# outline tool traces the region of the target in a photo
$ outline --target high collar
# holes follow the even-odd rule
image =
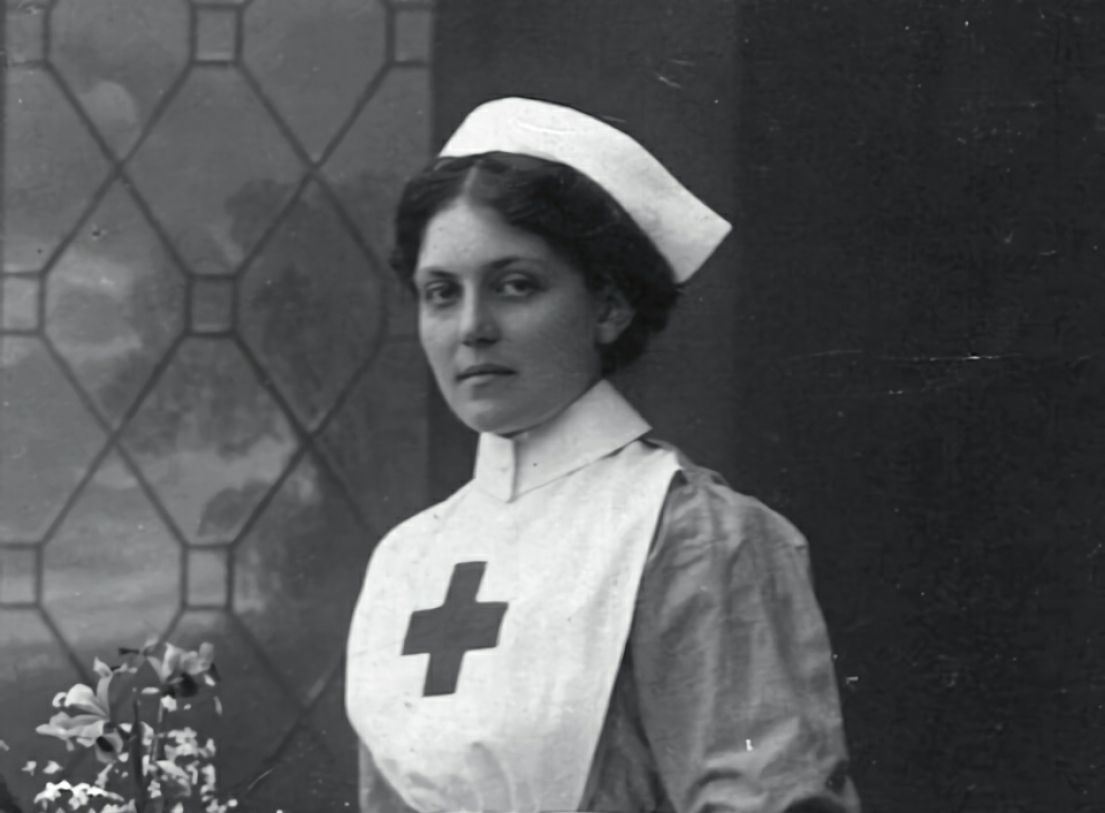
[[[553,418],[537,427],[510,438],[487,433],[480,435],[474,478],[476,486],[490,495],[506,502],[585,466],[617,450],[648,432],[651,427],[609,382],[602,380]]]

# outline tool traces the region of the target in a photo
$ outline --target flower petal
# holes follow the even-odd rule
[[[96,692],[96,697],[97,701],[103,709],[107,716],[110,712],[110,686],[113,676],[110,671],[107,675],[100,678],[97,685]]]
[[[91,687],[83,684],[76,684],[67,692],[64,703],[65,706],[84,712],[104,717],[108,717],[108,709],[106,705],[101,704],[96,694]]]
[[[113,670],[103,661],[98,657],[94,659],[93,668],[97,675],[99,675],[101,678],[110,676]]]
[[[170,673],[179,669],[182,656],[186,653],[184,650],[166,641],[163,656],[165,666],[170,672]]]

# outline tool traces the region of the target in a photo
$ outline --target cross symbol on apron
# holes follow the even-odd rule
[[[493,648],[497,646],[502,620],[508,606],[506,602],[477,603],[476,598],[486,567],[487,562],[466,562],[455,565],[444,603],[436,608],[416,611],[412,613],[401,655],[430,654],[423,696],[447,695],[455,693],[464,655],[469,650]]]

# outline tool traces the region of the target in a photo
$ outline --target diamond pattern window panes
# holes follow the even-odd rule
[[[255,507],[284,471],[297,443],[286,415],[261,384],[237,345],[229,339],[189,338],[182,345],[128,427],[124,438],[163,503],[189,541],[196,544],[218,544],[233,541]]]
[[[318,630],[347,630],[358,587],[371,549],[370,539],[356,520],[336,482],[309,458],[305,458],[283,485],[235,552],[234,611],[304,702],[312,701],[322,690],[328,677],[339,666],[344,650],[344,634],[320,636]]]
[[[384,267],[393,207],[402,182],[429,158],[431,3],[389,0],[9,0],[6,21],[3,273],[0,278],[0,572],[0,720],[15,754],[68,764],[62,744],[35,734],[55,692],[83,679],[93,653],[110,660],[116,648],[159,633],[184,646],[215,643],[225,717],[205,703],[192,710],[196,729],[219,741],[220,783],[250,809],[334,810],[356,806],[356,739],[344,714],[342,660],[348,621],[369,552],[383,530],[425,505],[427,371],[414,337],[414,303]],[[32,799],[43,779],[0,768],[21,799]],[[98,766],[88,759],[76,771],[90,779]],[[324,176],[305,181],[310,157]]]
[[[6,330],[33,330],[38,327],[39,315],[39,297],[41,286],[40,281],[37,277],[23,276],[10,276],[0,279],[1,289],[0,293],[0,327]]]
[[[109,145],[121,156],[134,145],[146,123],[187,63],[188,9],[180,0],[68,0],[55,4],[52,14],[51,60],[69,83],[74,93]]]
[[[246,10],[245,62],[313,158],[319,158],[385,62],[387,14],[379,0],[268,0],[262,4],[254,3]]]
[[[193,280],[191,317],[193,331],[200,333],[224,332],[231,329],[233,322],[234,300],[234,281],[230,279],[201,277]]]
[[[180,604],[180,549],[135,478],[116,455],[107,457],[84,489],[54,538],[44,546],[43,604],[82,664],[122,646],[140,646],[147,640],[165,633]],[[118,612],[120,605],[129,608],[125,615]]]
[[[360,512],[381,534],[426,506],[426,474],[428,462],[428,397],[430,374],[420,346],[416,340],[389,340],[360,379],[350,396],[323,432],[320,442],[323,451],[357,503]]]
[[[37,600],[36,579],[36,565],[37,557],[35,549],[23,547],[0,547],[0,605],[32,603]]]
[[[396,204],[406,180],[426,164],[430,153],[429,132],[430,78],[425,68],[391,68],[385,77],[381,86],[363,109],[324,169],[335,186],[349,214],[368,242],[383,257],[391,243],[390,231]],[[408,131],[398,138],[393,125],[395,121],[408,122]]]
[[[192,548],[187,551],[187,603],[189,607],[197,608],[226,607],[228,595],[228,550],[222,546],[215,548]]]
[[[103,445],[104,436],[42,343],[34,338],[0,336],[0,467],[0,541],[35,541],[40,539],[85,474],[93,458]]]
[[[17,65],[41,61],[45,55],[45,34],[48,9],[41,4],[21,4],[14,8],[8,8],[5,23],[6,58],[9,65]]]
[[[318,187],[310,187],[245,274],[242,301],[244,337],[304,422],[315,426],[378,342],[383,313],[379,281],[364,253],[359,249]]]
[[[0,692],[0,719],[3,723],[4,738],[14,750],[21,744],[16,738],[27,731],[33,739],[25,739],[28,757],[23,757],[21,748],[14,753],[0,754],[4,762],[3,776],[13,793],[20,799],[32,799],[42,788],[42,776],[32,777],[17,769],[24,764],[11,757],[30,758],[31,748],[37,753],[44,748],[44,738],[34,733],[35,727],[47,720],[53,710],[51,704],[55,694],[82,680],[39,612],[31,609],[11,609],[0,607]],[[62,762],[65,757],[65,747],[49,748],[47,743],[47,752]]]
[[[4,117],[5,141],[3,173],[4,216],[3,225],[4,271],[35,271],[43,268],[64,236],[75,224],[108,174],[108,163],[89,132],[49,74],[38,69],[11,69],[5,72],[7,103]]]
[[[395,59],[400,62],[412,61],[417,62],[429,61],[432,45],[433,23],[433,9],[414,7],[408,8],[398,7],[395,12]]]
[[[185,278],[127,192],[117,184],[90,217],[50,274],[47,298],[47,331],[57,348],[108,420],[117,421],[129,409],[181,330]]]
[[[213,610],[188,610],[182,616],[168,637],[175,644],[192,649],[207,641],[214,645],[215,659],[220,676],[219,693],[224,711],[220,717],[209,707],[198,709],[202,716],[195,727],[206,736],[211,736],[217,741],[220,764],[218,778],[220,788],[252,788],[234,793],[241,805],[239,809],[265,811],[289,808],[288,800],[300,798],[292,794],[276,807],[259,807],[254,805],[258,789],[268,781],[263,777],[294,726],[298,715],[297,705],[274,677],[273,666],[257,653],[255,646],[244,636],[240,626],[225,612]],[[295,810],[331,810],[325,806],[317,808],[302,806]]]
[[[203,5],[196,8],[196,30],[195,59],[199,62],[230,63],[236,61],[241,17],[238,9],[232,6],[209,6]]]
[[[203,274],[233,273],[286,203],[302,170],[295,154],[262,105],[237,71],[214,67],[194,67],[182,89],[131,162],[132,176],[191,271]],[[182,175],[180,155],[188,155],[188,168]],[[255,208],[256,201],[265,201],[266,208]],[[279,194],[267,194],[270,189],[279,189]]]

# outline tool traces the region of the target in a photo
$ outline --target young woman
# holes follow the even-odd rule
[[[680,286],[710,255],[729,229],[629,136],[575,110],[529,99],[501,99],[479,107],[468,117],[433,164],[408,184],[398,209],[393,265],[418,295],[420,338],[441,393],[458,418],[481,435],[473,479],[454,495],[398,526],[375,549],[353,620],[348,644],[347,710],[363,745],[362,809],[370,811],[648,811],[774,813],[785,811],[856,811],[827,633],[810,584],[805,540],[786,520],[648,435],[650,428],[605,378],[640,355],[649,336],[663,328]]]

